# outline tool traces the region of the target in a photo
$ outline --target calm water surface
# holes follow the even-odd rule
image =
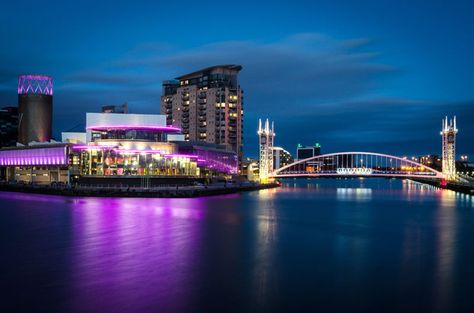
[[[218,197],[187,199],[73,198],[0,192],[0,260],[2,291],[0,312],[207,312],[211,311],[246,312],[474,312],[474,199],[470,196],[433,188],[405,181],[368,179],[364,180],[315,180],[291,181],[282,188]]]

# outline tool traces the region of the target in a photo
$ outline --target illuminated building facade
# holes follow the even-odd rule
[[[233,151],[237,153],[240,162],[242,158],[243,136],[243,91],[240,87],[238,80],[238,75],[242,67],[238,65],[221,65],[207,68],[178,77],[174,80],[163,81],[163,91],[161,99],[161,114],[166,115],[166,124],[181,128],[185,140],[198,141],[214,144],[227,145]]]
[[[456,178],[456,166],[455,162],[456,144],[456,135],[458,131],[456,124],[456,115],[454,118],[448,121],[448,117],[442,120],[442,129],[440,133],[442,137],[442,172],[448,180],[452,180]]]
[[[4,170],[2,179],[9,181],[19,181],[27,183],[48,184],[54,182],[61,182],[65,183],[69,181],[69,160],[70,146],[66,144],[41,144],[26,146],[4,148],[0,150],[0,166]]]
[[[166,141],[166,134],[170,132],[176,132],[180,130],[173,127],[114,125],[105,126],[95,126],[88,128],[92,134],[92,141],[85,145],[75,145],[72,149],[80,152],[80,176],[184,176],[193,177],[198,176],[197,161],[197,156],[177,154],[177,145]]]
[[[56,182],[68,183],[72,181],[92,183],[114,183],[127,184],[134,180],[147,180],[148,182],[160,184],[165,179],[187,179],[191,183],[193,179],[236,174],[238,169],[237,156],[235,152],[196,145],[189,149],[180,146],[180,141],[169,141],[169,136],[176,136],[181,130],[176,127],[166,125],[166,117],[161,115],[101,113],[86,113],[86,133],[63,133],[64,143],[33,144],[22,147],[12,147],[0,150],[0,166],[6,169],[6,179],[41,184]]]
[[[32,142],[47,142],[51,140],[52,136],[52,118],[53,84],[51,76],[41,75],[20,75],[18,85],[18,103],[19,125],[18,142],[25,144]]]
[[[201,176],[208,177],[212,177],[221,174],[234,175],[238,174],[238,158],[236,153],[228,149],[228,147],[224,145],[220,145],[191,141],[182,141],[178,142],[177,141],[179,153],[190,155],[196,155],[199,168],[201,169]]]
[[[259,118],[259,126],[257,134],[259,135],[259,152],[260,156],[259,161],[259,175],[261,180],[266,180],[271,172],[273,171],[273,147],[275,134],[274,129],[274,125],[272,121],[271,128],[268,118],[262,126],[262,122]]]

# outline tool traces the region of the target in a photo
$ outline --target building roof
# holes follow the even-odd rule
[[[174,79],[180,80],[187,79],[202,75],[205,72],[207,72],[220,69],[229,70],[240,71],[242,68],[242,66],[233,64],[227,64],[225,65],[217,65],[209,67],[193,72],[177,77]]]

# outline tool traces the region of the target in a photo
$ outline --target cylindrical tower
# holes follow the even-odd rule
[[[52,102],[53,88],[52,77],[44,75],[20,75],[18,83],[18,122],[19,126],[18,137],[18,143],[27,144],[32,141],[43,142],[49,141],[52,136]]]

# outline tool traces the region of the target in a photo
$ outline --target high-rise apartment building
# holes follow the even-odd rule
[[[181,128],[186,140],[195,141],[203,141],[209,143],[226,145],[238,154],[240,163],[242,159],[243,133],[243,91],[239,86],[238,75],[242,67],[238,65],[219,65],[207,68],[178,77],[174,80],[163,81],[163,90],[161,100],[161,114],[165,114],[167,118],[167,124]]]

